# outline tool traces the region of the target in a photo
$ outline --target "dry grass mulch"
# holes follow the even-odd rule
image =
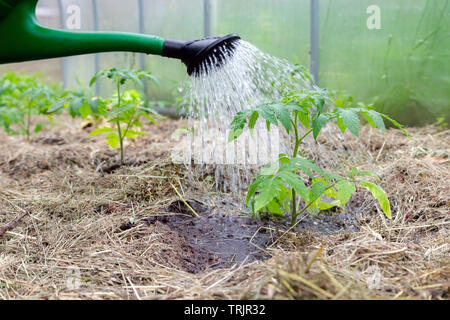
[[[91,141],[75,122],[65,123],[37,136],[34,143],[28,144],[23,137],[7,137],[1,133],[0,174],[0,226],[5,225],[24,212],[31,213],[0,240],[0,299],[386,299],[449,299],[450,271],[449,259],[450,157],[450,131],[434,127],[408,130],[412,138],[404,137],[398,130],[390,130],[385,134],[364,126],[359,140],[341,134],[332,126],[326,128],[318,142],[307,141],[305,151],[321,165],[344,170],[354,165],[377,172],[394,208],[393,220],[388,220],[379,212],[372,215],[359,232],[328,235],[320,235],[309,232],[297,233],[278,231],[277,242],[265,250],[271,255],[270,260],[236,264],[226,269],[207,269],[194,275],[184,267],[186,253],[196,248],[175,232],[160,224],[149,226],[138,219],[144,217],[167,214],[166,208],[173,202],[180,199],[174,188],[186,199],[205,199],[212,208],[225,197],[214,190],[206,177],[189,177],[183,168],[172,164],[168,159],[170,135],[181,123],[165,121],[161,126],[149,128],[150,134],[126,146],[131,163],[108,174],[100,172],[116,161],[116,153],[108,149],[100,138]],[[119,229],[125,223],[129,223],[131,228]],[[229,214],[239,213],[231,208]]]

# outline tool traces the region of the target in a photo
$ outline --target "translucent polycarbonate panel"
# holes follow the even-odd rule
[[[374,97],[378,97],[377,108],[395,117],[406,124],[421,124],[434,121],[436,117],[444,115],[449,116],[450,108],[450,29],[449,22],[450,4],[448,0],[334,0],[320,0],[320,86],[346,90],[359,100],[368,101]]]
[[[191,0],[187,1],[177,0],[143,0],[144,22],[144,29],[146,34],[152,34],[167,38],[183,40],[189,40],[203,38],[203,0]],[[186,67],[179,61],[158,56],[146,56],[146,69],[154,74],[159,80],[161,84],[159,87],[149,83],[148,90],[148,98],[152,100],[168,101],[172,104],[176,98],[182,94],[179,90],[181,83],[186,79]]]
[[[36,10],[36,15],[38,20],[41,24],[49,27],[58,28],[60,27],[60,12],[58,7],[57,0],[39,0]]]
[[[216,34],[223,35],[230,33],[238,33],[244,39],[250,42],[258,47],[262,50],[278,57],[285,58],[293,62],[309,67],[310,35],[310,0],[248,0],[244,1],[238,0],[210,0],[217,2],[216,17]]]
[[[263,50],[280,57],[286,58],[293,62],[299,63],[309,66],[309,9],[310,11],[309,0],[282,0],[278,1],[266,0],[209,0],[210,5],[209,16],[211,23],[210,34],[221,36],[231,33],[237,33]],[[186,40],[195,39],[204,37],[205,32],[204,28],[205,20],[204,0],[187,1],[179,0],[144,0],[145,18],[145,32],[172,38]],[[162,85],[158,90],[150,86],[149,93],[149,98],[155,97],[159,100],[173,101],[175,96],[181,95],[177,90],[186,76],[186,68],[179,62],[155,56],[147,58],[147,67],[161,79]]]
[[[368,102],[374,97],[378,97],[376,107],[406,124],[421,124],[434,121],[438,116],[446,116],[450,121],[450,25],[450,0],[317,0],[319,4],[319,41],[320,45],[319,66],[319,86],[345,90],[358,100]],[[205,33],[205,22],[209,21],[209,31],[211,35],[223,35],[235,32],[267,53],[310,67],[310,0],[209,0],[208,18],[205,18],[204,0],[39,0],[37,13],[38,19],[45,26],[69,28],[74,26],[70,21],[74,5],[81,10],[79,30],[103,30],[141,32],[175,39],[188,40],[202,38]],[[172,104],[182,93],[178,90],[182,81],[186,78],[186,67],[179,61],[162,57],[128,53],[103,53],[97,55],[99,69],[115,67],[140,68],[144,61],[144,69],[152,72],[160,81],[160,87],[148,84],[147,91],[149,99],[168,101]],[[64,78],[69,88],[86,87],[96,68],[96,54],[67,58],[0,66],[0,71],[11,70],[42,71],[54,80],[58,81]],[[109,94],[112,90],[102,82],[101,94]]]
[[[60,6],[63,15],[62,20],[62,28],[75,31],[94,31],[94,18],[92,5],[93,1],[91,0],[58,0],[54,2],[56,6]],[[91,54],[88,55],[72,56],[63,59],[64,74],[63,74],[65,85],[69,89],[87,88],[91,77],[92,77],[95,72],[95,55]],[[73,20],[77,18],[77,11],[79,8],[79,26],[78,22]]]
[[[98,30],[103,31],[109,31],[128,32],[139,33],[139,19],[138,0],[129,0],[125,2],[122,0],[97,0],[97,8]],[[115,52],[113,53],[99,53],[99,68],[102,70],[116,67],[119,68],[128,68],[139,69],[139,53],[121,52]],[[113,90],[113,86],[110,81],[101,80],[101,93],[105,95],[111,94]]]

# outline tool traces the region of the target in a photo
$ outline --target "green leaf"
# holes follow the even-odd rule
[[[379,186],[375,184],[370,182],[363,181],[359,183],[361,184],[361,186],[368,189],[372,194],[375,199],[377,199],[383,212],[384,212],[387,218],[391,219],[392,215],[391,212],[390,203],[386,194],[384,190]]]
[[[249,128],[251,133],[252,133],[257,121],[259,117],[259,113],[256,111],[254,111],[250,117],[248,125]]]
[[[132,138],[132,139],[138,136],[142,136],[147,134],[145,132],[130,130],[128,130],[125,135],[125,137]]]
[[[41,131],[42,131],[43,127],[43,124],[42,123],[38,123],[35,127],[34,132],[37,133]]]
[[[243,130],[247,122],[247,118],[250,113],[253,113],[253,111],[249,109],[245,110],[237,113],[233,119],[230,125],[230,132],[228,138],[228,142],[231,142],[239,137],[243,132]]]
[[[102,128],[98,128],[91,132],[88,137],[91,137],[102,134],[112,132],[115,130],[113,129],[108,127],[104,127]]]
[[[373,172],[369,171],[360,170],[355,167],[353,167],[353,168],[348,174],[347,172],[347,177],[352,178],[356,177],[369,176],[374,176],[375,174]]]
[[[274,162],[267,165],[262,168],[260,174],[262,175],[271,176],[276,174],[279,169],[279,165],[278,162]]]
[[[309,193],[309,201],[311,202],[315,201],[320,198],[321,195],[323,195],[327,188],[325,184],[323,182],[319,181],[318,181],[314,183]]]
[[[381,113],[382,117],[383,117],[388,120],[395,126],[401,130],[407,137],[409,137],[408,133],[406,131],[403,127],[403,126],[393,119],[386,115],[382,114]]]
[[[289,134],[291,126],[291,115],[290,111],[285,105],[281,104],[277,104],[273,106],[274,113],[275,113],[278,119],[282,124],[288,134]]]
[[[343,124],[349,129],[349,131],[357,137],[359,137],[360,124],[360,120],[359,119],[358,114],[355,110],[351,109],[341,109],[339,113],[339,115],[342,119]]]
[[[98,98],[93,98],[95,99],[90,99],[88,102],[91,110],[94,116],[101,116],[106,114],[107,112],[107,105],[106,101],[103,100]]]
[[[269,178],[268,176],[262,175],[258,175],[254,182],[249,186],[249,188],[246,199],[246,204],[247,206],[250,200],[254,195],[257,189],[262,182]]]
[[[113,109],[109,114],[110,117],[119,117],[125,114],[130,111],[134,110],[136,106],[134,104],[130,103],[122,105],[121,106]]]
[[[97,80],[98,74],[95,74],[91,79],[89,84],[90,88]]]
[[[368,110],[367,112],[363,112],[363,114],[370,125],[375,128],[379,128],[380,130],[384,132],[385,130],[385,125],[382,117],[381,114],[377,112],[372,110]]]
[[[280,180],[279,179],[275,177],[275,178],[265,180],[260,184],[260,188],[261,192],[258,196],[256,196],[254,209],[256,212],[263,208],[264,207],[275,198],[278,189],[280,184]]]
[[[79,113],[80,111],[81,116],[85,119],[92,113],[92,111],[88,102],[89,101],[84,101],[84,102],[80,108]]]
[[[80,97],[75,97],[70,101],[69,108],[69,112],[72,117],[75,117],[79,115],[81,106],[82,106],[83,102],[84,99]]]
[[[235,129],[231,129],[229,133],[228,140],[228,142],[231,142],[237,139],[243,133],[243,129],[242,128],[239,128]]]
[[[344,134],[347,127],[345,125],[342,118],[338,118],[337,121],[337,125],[341,132]]]
[[[334,180],[339,181],[344,179],[343,177],[335,173],[331,173],[327,172],[323,174],[324,178],[328,181],[330,181]]]
[[[274,111],[271,105],[267,104],[265,104],[258,107],[257,110],[262,118],[263,118],[272,124],[273,124],[276,126],[278,125],[278,121],[274,113]]]
[[[291,159],[291,164],[297,168],[305,172],[308,176],[313,177],[312,171],[322,175],[324,174],[323,170],[321,169],[311,161],[307,159],[299,157],[294,157],[296,158]]]
[[[339,200],[334,200],[329,203],[327,202],[319,202],[319,206],[320,210],[328,210],[330,209],[338,206],[342,204],[341,203]]]
[[[312,124],[314,140],[315,138],[316,140],[320,132],[323,127],[327,122],[329,119],[328,117],[322,114],[319,114],[318,117],[317,117],[314,119]]]
[[[314,98],[315,105],[317,109],[318,112],[321,113],[323,109],[324,103],[325,105],[325,100],[323,96],[321,95],[316,95]]]
[[[278,203],[277,199],[273,199],[272,201],[267,204],[267,208],[271,213],[282,216],[283,215],[283,211],[281,207],[279,201]]]
[[[119,138],[117,134],[115,133],[111,133],[106,136],[106,140],[108,144],[109,145],[114,149],[116,149],[119,145]]]
[[[278,157],[280,162],[285,164],[289,164],[291,160],[290,161],[290,157],[289,159],[286,154],[279,154],[279,156]]]
[[[281,171],[278,176],[292,188],[295,190],[298,195],[300,195],[306,202],[308,199],[308,190],[305,184],[301,178],[296,174],[291,172],[285,171]]]
[[[310,121],[309,114],[304,112],[299,111],[297,114],[298,118],[302,124],[306,129],[310,129]]]
[[[146,118],[152,123],[156,125],[157,125],[157,121],[151,116],[147,113],[145,113],[141,114]]]
[[[336,183],[336,189],[338,190],[336,194],[336,199],[339,200],[345,211],[345,206],[348,202],[353,194],[356,190],[356,187],[354,183],[345,180],[341,180]]]
[[[52,113],[57,111],[64,107],[65,101],[66,100],[60,99],[55,102],[47,109],[47,113]]]

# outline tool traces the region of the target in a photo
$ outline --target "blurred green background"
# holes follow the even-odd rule
[[[409,125],[422,125],[435,122],[438,117],[444,117],[450,122],[450,0],[320,0],[319,77],[319,85],[326,88],[344,90],[360,101],[367,102],[377,96],[376,108],[391,115],[403,123]],[[310,0],[210,0],[211,34],[222,35],[235,32],[267,53],[310,67]],[[143,32],[171,38],[187,40],[204,37],[204,0],[142,0]],[[56,81],[63,81],[71,88],[87,85],[88,81],[95,71],[95,54],[41,62],[0,66],[0,72],[11,70],[45,71]],[[185,68],[180,62],[154,56],[144,56],[145,67],[161,80],[160,88],[148,86],[149,99],[166,101],[169,106],[182,94],[178,89],[182,81],[186,80]],[[139,32],[139,1],[97,0],[98,29]],[[38,19],[45,25],[60,27],[67,15],[66,8],[71,5],[78,5],[81,9],[81,30],[95,30],[93,0],[39,0]],[[129,53],[103,53],[97,55],[99,68],[120,67],[130,67],[139,68],[142,55]],[[367,21],[371,15],[366,11],[371,4],[380,7],[381,29],[371,30],[367,26]],[[105,94],[112,90],[102,83],[100,90]],[[59,7],[64,11],[61,18]]]

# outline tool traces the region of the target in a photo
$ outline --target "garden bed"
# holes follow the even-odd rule
[[[450,269],[449,262],[449,230],[450,132],[436,126],[409,130],[410,140],[397,130],[390,130],[385,134],[367,127],[362,128],[360,140],[339,133],[334,126],[326,127],[318,141],[306,140],[305,151],[321,166],[340,170],[356,165],[360,168],[374,171],[381,177],[381,184],[388,194],[393,208],[393,220],[387,220],[366,191],[358,189],[345,213],[331,212],[316,217],[303,216],[295,228],[289,228],[287,221],[256,220],[249,217],[242,205],[244,190],[238,190],[235,195],[221,193],[214,188],[210,175],[191,175],[185,167],[171,163],[169,155],[174,143],[170,136],[184,121],[163,121],[159,125],[146,128],[149,134],[126,146],[128,159],[124,165],[118,165],[117,152],[110,150],[100,138],[87,138],[91,128],[81,128],[75,120],[67,119],[38,134],[30,144],[24,137],[0,135],[0,228],[24,213],[28,214],[0,240],[0,298],[33,299],[150,299],[329,298],[395,298],[448,299]],[[69,285],[75,269],[80,277],[79,287]]]

